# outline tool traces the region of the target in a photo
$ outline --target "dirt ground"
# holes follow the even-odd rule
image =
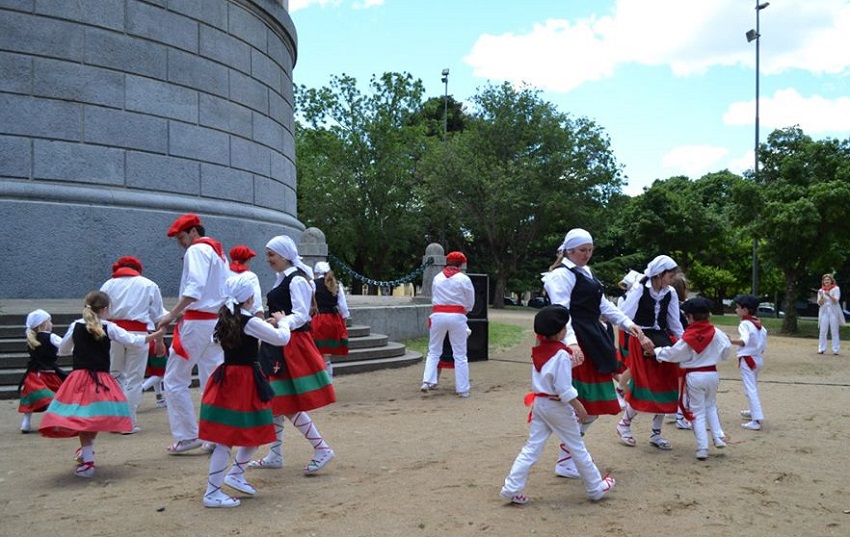
[[[526,409],[521,401],[529,386],[531,331],[523,342],[512,349],[491,353],[490,361],[471,363],[472,396],[465,400],[454,397],[449,374],[438,391],[420,394],[422,366],[336,377],[338,403],[310,414],[338,456],[316,476],[305,477],[301,470],[312,454],[307,442],[289,425],[285,435],[285,466],[279,470],[250,470],[248,477],[259,492],[236,509],[204,509],[200,503],[207,476],[208,457],[198,452],[171,457],[164,448],[170,441],[166,412],[155,408],[153,395],[146,392],[140,411],[141,433],[130,436],[103,434],[97,438],[97,476],[89,481],[74,477],[72,457],[78,440],[48,440],[36,434],[21,435],[16,401],[0,401],[0,536],[66,536],[167,535],[171,537],[249,535],[350,536],[516,536],[520,535],[575,536],[689,535],[808,536],[850,536],[850,490],[848,464],[850,397],[850,344],[841,356],[816,355],[816,342],[771,336],[760,388],[767,419],[761,433],[740,429],[739,411],[746,406],[735,363],[722,364],[719,400],[722,422],[731,439],[726,450],[712,450],[708,461],[696,461],[693,433],[667,425],[665,430],[674,450],[662,453],[648,443],[649,417],[641,414],[632,426],[639,443],[632,449],[617,442],[614,416],[601,417],[586,435],[587,446],[602,471],[609,471],[618,481],[610,496],[597,504],[586,501],[581,482],[554,476],[557,441],[551,439],[544,457],[532,470],[527,491],[532,501],[524,507],[508,505],[499,495],[500,485],[527,436]],[[530,326],[534,310],[505,312],[491,311],[490,320]]]

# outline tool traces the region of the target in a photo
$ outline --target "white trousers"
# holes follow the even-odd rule
[[[466,393],[470,391],[469,373],[467,355],[467,316],[459,313],[433,313],[430,317],[431,324],[429,342],[429,351],[426,360],[423,378],[424,383],[437,384],[437,366],[443,351],[444,338],[448,334],[451,344],[455,367],[455,389],[457,393]]]
[[[763,358],[759,356],[753,356],[756,365],[756,369],[751,369],[744,359],[739,361],[744,394],[748,401],[752,420],[760,421],[764,419],[757,382],[759,373],[763,366]]]
[[[533,415],[529,430],[529,436],[525,445],[517,456],[505,481],[503,490],[513,495],[521,493],[525,490],[530,469],[540,458],[547,441],[553,432],[568,449],[589,495],[594,494],[602,487],[602,477],[587,450],[581,435],[581,428],[574,410],[569,404],[561,401],[553,401],[543,397],[535,397],[533,405]]]
[[[180,339],[183,347],[189,356],[188,360],[176,354],[172,346],[166,365],[164,383],[170,428],[174,441],[189,440],[198,438],[198,420],[189,389],[193,367],[197,364],[201,393],[214,369],[224,361],[223,349],[211,339],[217,319],[184,321],[180,326]]]
[[[693,425],[692,429],[696,438],[697,450],[707,450],[709,446],[706,425],[711,431],[715,438],[722,438],[723,434],[718,413],[716,400],[720,379],[719,374],[715,371],[697,371],[688,373],[686,377],[686,397],[690,410],[694,415]]]
[[[832,352],[837,354],[840,350],[839,318],[835,315],[825,315],[819,319],[819,335],[818,352],[825,352],[827,345],[827,332],[828,330],[832,340]]]
[[[111,361],[110,372],[124,392],[129,405],[133,424],[137,425],[137,410],[141,400],[143,382],[150,347],[146,345],[142,348],[125,346],[113,340],[110,345],[110,355]],[[146,332],[132,332],[138,334],[146,334]]]

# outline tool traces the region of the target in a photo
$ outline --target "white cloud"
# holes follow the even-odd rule
[[[352,6],[355,9],[368,9],[374,7],[379,7],[384,4],[384,0],[360,0],[355,2]]]
[[[665,154],[662,158],[662,166],[670,170],[672,175],[683,174],[695,179],[707,173],[718,169],[717,162],[728,154],[729,148],[702,144],[703,145],[689,145],[677,147]]]
[[[745,171],[754,169],[754,149],[750,149],[742,155],[729,161],[726,166],[727,169],[732,172],[741,175]]]
[[[827,99],[818,95],[803,97],[793,88],[776,90],[772,96],[759,98],[759,125],[767,130],[798,125],[808,134],[850,132],[850,98],[846,97]],[[734,126],[755,125],[755,104],[754,100],[732,103],[723,116],[723,123]]]
[[[755,26],[754,6],[744,6],[741,0],[713,0],[709,2],[688,2],[685,9],[681,0],[616,0],[611,14],[569,21],[552,19],[536,24],[527,32],[480,36],[464,61],[473,68],[473,76],[517,83],[526,82],[544,90],[566,92],[584,83],[612,76],[619,66],[630,64],[669,67],[678,77],[699,74],[714,66],[744,65],[750,67],[754,64],[753,44],[746,42],[745,32]],[[850,0],[788,0],[777,2],[760,12],[762,71],[770,75],[792,69],[833,74],[850,71]]]
[[[336,7],[341,4],[341,0],[289,0],[289,13],[304,9],[305,9],[313,5],[317,5],[321,7],[330,6]]]

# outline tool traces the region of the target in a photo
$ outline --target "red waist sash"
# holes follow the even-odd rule
[[[179,330],[180,324],[184,321],[207,320],[213,320],[219,318],[216,313],[205,312],[196,310],[186,310],[183,315],[182,321],[176,325],[173,332],[172,347],[173,351],[179,356],[185,359],[189,360],[189,355],[183,346],[180,339]]]
[[[739,356],[738,359],[738,365],[740,369],[740,365],[741,361],[743,361],[747,363],[751,370],[755,370],[757,367],[755,361],[752,356]]]
[[[147,323],[139,321],[123,319],[111,319],[111,321],[117,325],[125,330],[132,332],[147,332],[148,330]]]
[[[683,377],[680,386],[679,403],[679,407],[681,410],[684,417],[689,421],[694,420],[694,414],[690,411],[689,400],[685,402],[686,386],[686,378],[689,373],[698,372],[716,372],[717,370],[716,366],[712,365],[713,366],[706,366],[694,368],[683,368]]]
[[[540,397],[544,397],[553,400],[560,401],[560,396],[546,393],[528,392],[524,399],[525,406],[532,407],[533,402],[535,398]],[[528,416],[527,422],[531,423],[533,415],[533,412],[534,411],[530,410]]]
[[[466,314],[466,310],[463,306],[457,305],[433,305],[433,313],[455,313]]]

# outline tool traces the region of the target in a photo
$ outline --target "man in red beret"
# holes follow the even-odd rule
[[[165,312],[159,286],[149,279],[141,275],[143,268],[140,260],[132,256],[123,256],[112,265],[112,277],[104,283],[100,290],[106,293],[110,298],[111,321],[128,331],[143,334],[153,331],[156,323]],[[127,397],[134,427],[129,434],[138,432],[140,428],[137,424],[137,410],[141,400],[144,377],[150,347],[141,348],[123,345],[116,341],[112,341],[110,346],[111,372]],[[155,341],[154,348],[155,354],[161,356],[166,353],[164,342],[161,338]]]
[[[460,270],[468,261],[462,252],[452,251],[446,257],[446,267],[434,277],[432,288],[432,297],[433,311],[430,317],[429,350],[426,360],[421,391],[426,393],[437,386],[437,366],[442,353],[444,338],[448,335],[452,349],[455,374],[455,388],[457,395],[464,398],[468,397],[470,388],[467,355],[467,344],[468,330],[466,314],[473,309],[475,301],[475,293],[473,285],[469,277]]]
[[[221,243],[205,235],[205,230],[198,216],[194,214],[184,214],[176,219],[166,234],[174,238],[185,251],[184,255],[178,302],[174,308],[160,319],[156,327],[168,326],[182,314],[182,318],[176,327],[164,377],[170,427],[175,442],[167,448],[170,453],[176,454],[201,447],[202,443],[198,438],[198,419],[189,388],[193,366],[197,365],[201,391],[203,390],[209,377],[224,358],[222,349],[212,338],[220,307],[225,303],[225,283],[228,276],[228,268]]]
[[[250,270],[250,265],[251,261],[256,255],[255,251],[244,245],[236,245],[229,252],[231,261],[229,267],[229,273],[230,277],[240,274],[252,284],[254,291],[254,299],[250,314],[263,318],[263,297],[260,285],[259,279],[255,273]]]

